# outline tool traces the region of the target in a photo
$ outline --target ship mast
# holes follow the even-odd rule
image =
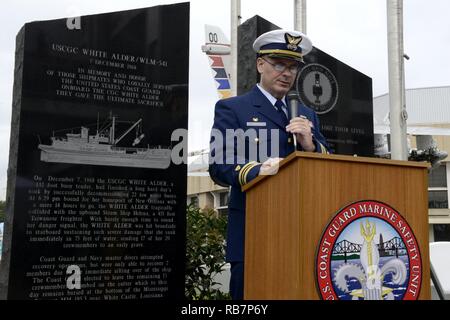
[[[99,134],[99,113],[97,113],[97,124],[96,135],[98,138]]]
[[[112,144],[114,144],[115,134],[114,135],[115,131],[115,118],[112,113],[112,110],[110,113],[110,117],[112,121],[112,124],[110,130],[110,139],[109,143]]]

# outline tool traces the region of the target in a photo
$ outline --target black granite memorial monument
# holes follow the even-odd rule
[[[129,299],[183,299],[184,292],[185,226],[187,165],[182,160],[188,116],[189,24],[189,3],[178,4],[58,20],[27,23],[18,34],[17,43],[10,157],[7,195],[8,211],[0,281],[3,299],[110,300]]]
[[[300,97],[301,102],[316,111],[320,119],[321,131],[327,139],[333,153],[340,154],[372,157],[374,153],[373,112],[372,79],[319,49],[315,46],[311,53],[305,56],[305,65],[298,74],[295,87]]]

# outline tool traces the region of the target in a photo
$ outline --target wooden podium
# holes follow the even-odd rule
[[[316,279],[316,256],[321,237],[330,220],[340,209],[356,201],[365,200],[376,200],[387,204],[396,209],[407,222],[415,234],[422,258],[422,282],[419,299],[430,299],[430,289],[428,215],[427,172],[428,164],[424,163],[335,155],[326,155],[302,152],[295,152],[281,162],[278,174],[271,176],[260,176],[242,188],[246,193],[246,226],[244,299],[320,299]]]

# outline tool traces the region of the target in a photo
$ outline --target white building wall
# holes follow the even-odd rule
[[[450,86],[446,86],[444,87],[438,87],[411,89],[406,89],[406,107],[408,114],[408,125],[450,124]],[[385,118],[389,111],[389,98],[388,94],[384,94],[373,99],[374,123],[377,124],[385,123]]]

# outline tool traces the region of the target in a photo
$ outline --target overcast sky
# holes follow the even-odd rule
[[[388,92],[386,0],[309,0],[307,4],[307,33],[316,47],[372,78],[374,97]],[[17,0],[2,2],[0,13],[1,30],[0,37],[0,199],[5,199],[11,113],[15,41],[15,36],[24,23],[39,20],[48,20],[66,17],[148,7],[163,4],[177,3],[175,1],[139,0]],[[411,59],[406,62],[406,88],[414,88],[450,85],[450,17],[450,0],[404,0],[404,43],[405,51]],[[209,140],[208,136],[212,123],[214,105],[218,98],[207,57],[201,52],[201,46],[204,42],[204,25],[208,24],[220,26],[229,38],[230,19],[229,14],[230,5],[228,0],[191,0],[190,41],[190,53],[189,142],[190,151],[206,148]],[[278,1],[268,0],[242,0],[242,23],[257,14],[283,28],[293,29],[293,0]]]

